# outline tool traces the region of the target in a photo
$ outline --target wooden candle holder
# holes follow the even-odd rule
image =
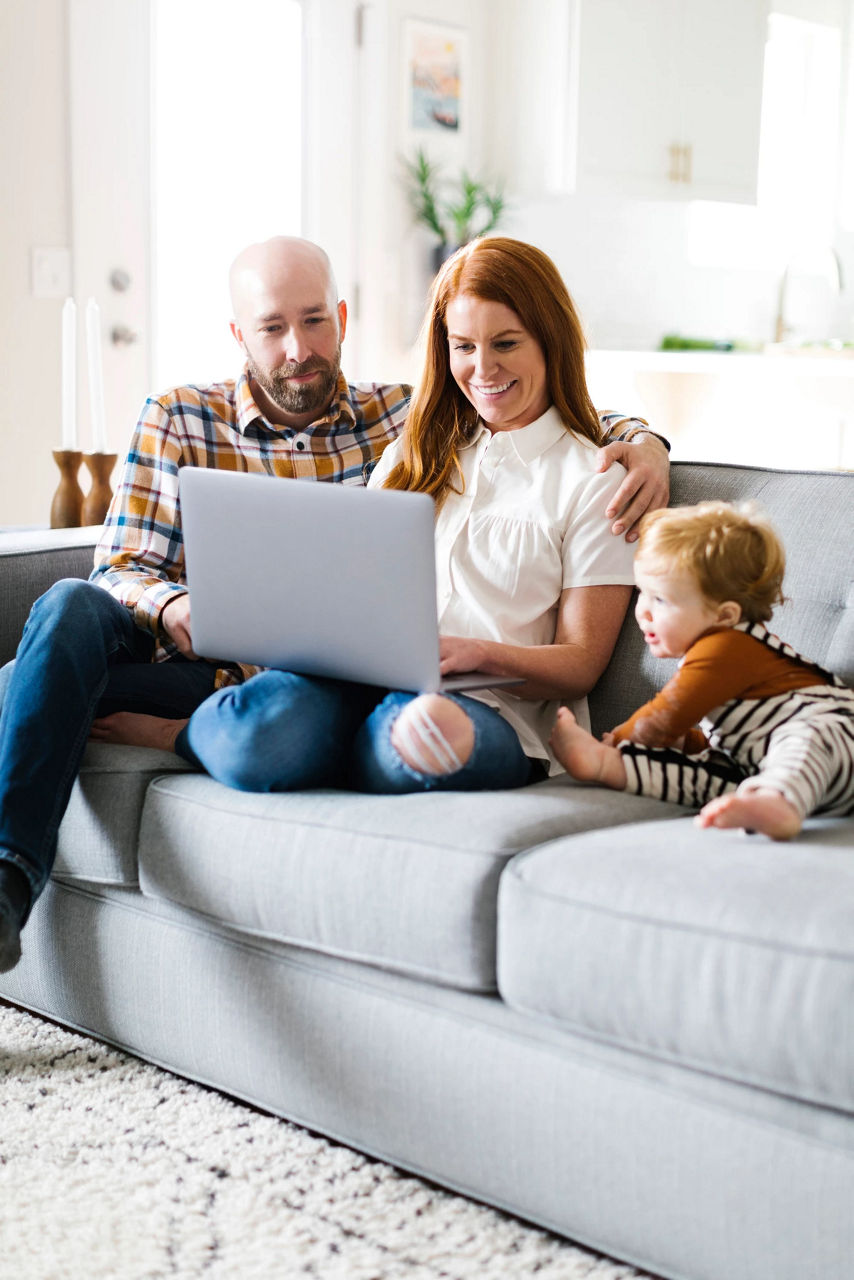
[[[83,456],[80,451],[59,449],[51,452],[60,472],[60,481],[52,501],[50,511],[50,528],[75,528],[80,526],[83,501],[83,494],[77,477]]]
[[[99,525],[103,523],[112,498],[112,490],[110,484],[110,478],[117,459],[117,454],[95,452],[82,455],[92,477],[91,487],[82,502],[82,525]]]

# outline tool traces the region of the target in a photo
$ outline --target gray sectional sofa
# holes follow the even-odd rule
[[[169,756],[141,749],[91,746],[60,835],[55,877],[33,913],[20,966],[0,980],[2,997],[661,1276],[703,1280],[843,1280],[854,1273],[854,820],[810,820],[798,841],[783,845],[739,832],[699,831],[681,809],[554,779],[508,793],[381,797],[327,791],[254,796],[230,791]],[[757,497],[774,519],[789,549],[788,600],[774,624],[789,642],[854,682],[854,476],[676,463],[673,500]],[[56,577],[89,573],[91,537],[69,534],[0,535],[0,659],[11,657],[30,601]],[[608,728],[662,684],[671,667],[648,657],[630,617],[608,670],[590,700],[595,728]]]

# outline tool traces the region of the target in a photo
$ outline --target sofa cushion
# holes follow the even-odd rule
[[[137,885],[137,851],[140,820],[146,791],[153,778],[167,772],[188,772],[192,767],[175,754],[134,747],[89,743],[58,834],[57,855],[52,874],[58,879],[113,885]]]
[[[153,782],[146,798],[140,836],[140,886],[145,894],[177,903],[248,932],[469,989],[492,990],[495,986],[496,895],[501,872],[510,856],[562,833],[679,814],[659,802],[580,786],[563,777],[513,791],[382,796],[332,791],[263,795],[233,791],[204,776],[168,776]]]
[[[698,830],[687,817],[674,823],[657,822],[555,841],[514,859],[501,880],[498,922],[498,977],[501,996],[516,1008],[581,1033],[809,1101],[854,1111],[854,822],[813,818],[796,841],[782,844],[734,830]]]

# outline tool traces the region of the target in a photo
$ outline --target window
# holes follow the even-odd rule
[[[758,206],[772,218],[776,231],[793,245],[800,243],[829,244],[833,237],[836,210],[839,151],[841,38],[839,27],[774,12],[769,17],[763,94],[758,197]]]
[[[181,382],[214,380],[240,368],[242,357],[226,326],[230,311],[226,283],[229,263],[245,244],[277,234],[300,234],[302,223],[302,8],[297,0],[154,0],[152,55],[152,278],[153,385],[163,387]]]

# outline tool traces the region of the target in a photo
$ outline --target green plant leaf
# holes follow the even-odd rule
[[[475,236],[487,233],[499,223],[505,208],[505,199],[501,190],[490,190],[487,186],[464,171],[460,174],[457,187],[449,194],[447,182],[442,193],[443,183],[439,166],[433,163],[423,148],[418,148],[413,159],[402,158],[408,199],[416,221],[426,226],[444,243],[465,244]]]

